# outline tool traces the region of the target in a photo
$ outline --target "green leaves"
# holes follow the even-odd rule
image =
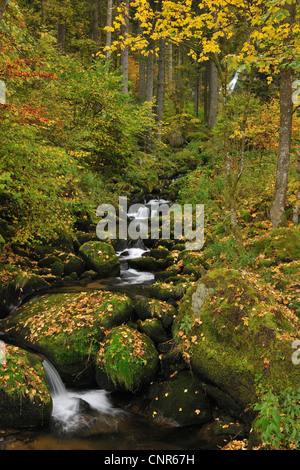
[[[260,403],[255,404],[254,409],[259,412],[258,418],[256,420],[254,426],[261,433],[262,441],[264,446],[278,449],[282,448],[289,449],[295,449],[299,448],[300,438],[300,386],[297,391],[289,390],[284,391],[278,396],[271,391],[261,393],[261,399]]]

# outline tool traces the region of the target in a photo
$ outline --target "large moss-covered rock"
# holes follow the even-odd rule
[[[96,377],[99,387],[109,390],[123,390],[137,393],[140,389],[151,381],[157,372],[159,362],[158,353],[152,341],[149,337],[135,329],[125,325],[112,329],[105,339],[98,353],[96,361]]]
[[[1,325],[2,329],[13,331],[30,342],[54,364],[64,381],[71,385],[88,385],[94,381],[94,375],[93,360],[98,350],[99,342],[105,337],[105,331],[130,319],[132,308],[131,299],[121,294],[102,291],[97,291],[90,293],[66,293],[47,295],[33,299],[8,316]]]
[[[26,427],[47,425],[50,419],[52,410],[52,401],[46,376],[42,363],[36,356],[24,350],[14,346],[5,345],[5,361],[1,361],[0,368],[0,427],[16,428],[26,426]]]
[[[269,258],[273,258],[277,261],[291,261],[300,259],[300,232],[299,228],[293,228],[291,227],[287,228],[283,228],[274,229],[269,235],[253,244],[252,249],[257,253],[262,253]]]
[[[201,386],[201,381],[189,371],[174,373],[170,379],[163,381],[155,382],[150,386],[147,394],[150,401],[150,407],[154,417],[161,417],[169,419],[182,426],[202,424],[211,420],[212,416],[211,404],[207,396]]]
[[[229,395],[239,405],[241,412],[256,401],[256,378],[260,377],[262,385],[276,393],[280,392],[288,386],[295,387],[300,383],[300,369],[292,363],[292,343],[299,335],[299,321],[293,313],[277,300],[275,292],[271,291],[254,276],[244,272],[224,269],[217,269],[209,272],[191,288],[182,300],[177,317],[174,322],[174,334],[191,364],[192,368]]]
[[[113,247],[108,243],[97,241],[90,241],[82,245],[79,250],[79,254],[87,264],[88,268],[93,270],[97,272],[101,277],[105,277],[118,276],[120,273],[120,265],[119,260],[117,256]]]

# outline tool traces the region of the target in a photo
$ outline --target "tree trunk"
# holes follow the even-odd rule
[[[208,125],[210,129],[213,129],[216,124],[217,120],[218,106],[218,72],[215,63],[210,58],[209,63],[209,82],[208,105]]]
[[[165,40],[160,38],[159,45],[158,71],[157,88],[157,95],[156,108],[158,127],[158,138],[161,139],[161,127],[163,112],[164,100],[165,78]]]
[[[139,51],[139,97],[142,103],[143,102],[144,102],[146,98],[146,59],[143,53]],[[138,34],[143,37],[143,30],[139,23],[138,30]]]
[[[92,38],[96,45],[97,44],[99,43],[99,7],[98,0],[94,0],[92,4],[92,13],[91,26]]]
[[[154,52],[150,51],[147,60],[147,69],[146,90],[146,101],[151,102],[153,98],[154,75]],[[145,143],[148,151],[151,150],[152,146],[152,128],[149,128],[147,134],[146,142]],[[153,112],[152,105],[149,109],[149,117],[153,116],[152,115],[152,110]]]
[[[112,39],[112,33],[111,31],[107,31],[106,34],[106,62],[108,62],[110,60],[111,56],[110,47],[111,49]],[[108,0],[107,7],[107,19],[106,26],[109,28],[113,27],[112,26],[112,14],[113,4],[113,0]]]
[[[147,64],[147,71],[146,90],[146,101],[150,102],[153,98],[153,93],[154,73],[154,54],[151,50],[148,55]]]
[[[0,23],[1,23],[5,10],[7,2],[7,0],[0,0]]]
[[[273,201],[271,209],[271,221],[273,228],[276,228],[285,221],[285,205],[288,182],[288,176],[290,161],[290,153],[291,141],[293,108],[292,97],[292,92],[293,70],[287,67],[282,72],[281,76],[280,95],[280,121],[279,140],[277,164],[277,168],[276,181]]]
[[[128,69],[129,63],[128,65],[129,55],[129,49],[128,45],[124,44],[123,45],[121,53],[121,73],[123,77],[123,91],[126,95],[128,92]],[[129,33],[129,0],[126,0],[125,8],[124,13],[124,19],[125,23],[122,27],[121,29],[122,37],[125,44]]]
[[[292,69],[286,64],[281,73],[280,90],[280,119],[279,140],[277,166],[276,180],[273,201],[270,213],[272,226],[276,228],[285,223],[285,205],[288,182],[288,176],[290,161],[290,154],[292,130],[293,106],[292,96],[293,92],[293,88],[292,86],[294,73]],[[291,25],[295,22],[296,4],[289,5],[287,2],[284,7],[289,13],[286,21]],[[291,44],[292,40],[289,34],[285,41],[285,45]]]
[[[58,43],[60,47],[64,52],[65,49],[65,43],[66,31],[66,27],[65,23],[62,22],[58,24]]]

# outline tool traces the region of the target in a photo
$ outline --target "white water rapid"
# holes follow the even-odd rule
[[[121,284],[135,284],[135,285],[147,283],[154,281],[155,277],[153,273],[143,271],[139,271],[128,267],[127,261],[139,258],[145,253],[149,251],[145,246],[142,239],[127,242],[126,246],[116,252],[118,257],[119,257],[121,265],[121,275],[119,280]],[[171,202],[163,199],[151,199],[150,201],[140,205],[135,212],[129,210],[128,214],[128,218],[135,221],[139,224],[148,224],[150,218],[159,215],[159,206],[162,204],[167,204]]]
[[[53,404],[52,415],[53,420],[63,432],[72,432],[80,430],[94,424],[96,420],[111,419],[123,412],[113,407],[109,400],[107,391],[101,390],[89,390],[80,392],[67,390],[62,380],[54,366],[47,359],[43,359],[43,364],[49,386]]]

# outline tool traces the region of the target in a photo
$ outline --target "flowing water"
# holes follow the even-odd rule
[[[100,389],[78,391],[67,389],[56,370],[48,360],[44,358],[43,365],[48,381],[53,403],[52,419],[50,428],[27,434],[18,436],[6,447],[12,449],[17,448],[35,450],[122,450],[204,450],[219,449],[224,443],[223,437],[214,437],[211,430],[212,422],[203,427],[193,426],[181,428],[174,423],[154,421],[148,417],[144,417],[133,409],[129,409],[126,405],[126,397],[122,396],[117,399],[110,393]],[[154,282],[154,274],[128,268],[128,260],[139,257],[144,253],[148,251],[141,240],[136,240],[131,245],[124,244],[117,253],[120,259],[121,271],[119,277],[112,279],[96,281],[88,285],[86,289],[108,289],[128,292],[132,295],[145,295],[148,285]],[[146,206],[128,216],[143,223],[149,216],[157,214],[158,204],[169,202],[162,200],[151,200]],[[71,289],[75,290],[82,287],[76,286]]]

